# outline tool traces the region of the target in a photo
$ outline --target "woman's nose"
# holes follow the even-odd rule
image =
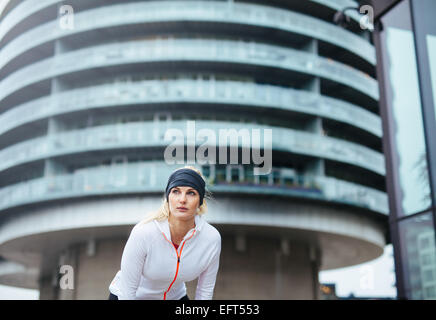
[[[186,202],[186,194],[185,193],[181,193],[179,200],[182,202]]]

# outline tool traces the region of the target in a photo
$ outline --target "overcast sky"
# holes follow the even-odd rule
[[[38,300],[39,298],[39,291],[37,290],[33,290],[17,288],[5,286],[0,285],[0,300]]]
[[[397,297],[395,282],[395,277],[392,244],[385,247],[385,251],[383,255],[377,259],[357,266],[333,270],[331,271],[320,272],[319,279],[321,283],[336,283],[336,294],[341,297],[348,297],[351,293],[355,296],[368,297]]]

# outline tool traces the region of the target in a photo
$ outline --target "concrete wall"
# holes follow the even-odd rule
[[[291,243],[287,253],[283,252],[279,239],[245,237],[245,250],[238,250],[235,236],[223,237],[222,246],[222,253],[220,261],[220,269],[217,279],[214,298],[219,299],[315,299],[313,284],[318,282],[318,270],[314,280],[313,272],[309,256],[309,248],[303,244]]]
[[[126,240],[113,239],[113,240],[96,241],[95,250],[94,255],[88,253],[89,245],[80,245],[78,271],[76,277],[76,299],[86,300],[91,299],[107,299],[109,295],[109,285],[116,273],[120,267],[121,258],[125,243]]]

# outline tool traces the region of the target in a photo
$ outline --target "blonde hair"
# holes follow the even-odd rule
[[[163,199],[161,205],[157,211],[149,213],[145,218],[145,219],[140,222],[140,224],[145,224],[153,220],[164,221],[162,220],[168,219],[170,213],[169,208],[169,204],[167,200],[165,194]],[[211,194],[210,192],[206,190],[204,199],[202,204],[197,211],[197,215],[201,215],[207,212],[207,207],[206,198],[211,198]],[[194,167],[190,166],[187,166],[176,169],[175,171],[182,169],[189,169],[193,170],[201,176],[203,180],[207,181],[206,180],[202,174],[201,171]]]

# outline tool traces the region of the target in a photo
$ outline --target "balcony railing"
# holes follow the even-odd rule
[[[340,63],[313,54],[292,49],[281,48],[276,46],[234,41],[169,39],[171,40],[136,41],[120,44],[109,44],[83,49],[60,55],[32,64],[17,71],[0,82],[0,102],[6,97],[16,91],[37,82],[70,73],[96,68],[101,68],[119,65],[129,65],[137,63],[151,63],[173,61],[185,61],[240,64],[259,67],[272,67],[306,74],[331,80],[353,88],[373,98],[378,99],[378,86],[375,80],[361,72]]]
[[[41,10],[45,9],[55,4],[62,2],[62,0],[40,0],[36,2],[33,0],[23,0],[9,13],[5,17],[0,25],[0,42],[6,34],[13,28],[20,23],[25,19]],[[350,6],[357,6],[356,2],[351,0],[309,0],[318,3],[319,3],[327,7],[337,10]],[[350,17],[356,21],[360,21],[360,17],[355,11],[348,13]]]
[[[109,84],[68,91],[37,99],[16,107],[0,115],[0,135],[18,126],[52,116],[90,109],[116,107],[141,104],[188,102],[206,104],[231,104],[237,111],[237,106],[251,106],[255,108],[274,108],[309,114],[343,122],[367,131],[380,138],[382,134],[380,118],[374,114],[347,102],[305,91],[266,85],[233,81],[197,80],[175,80],[171,81],[161,80],[157,81],[149,81]]]
[[[123,148],[161,146],[168,146],[174,141],[164,141],[165,135],[167,129],[178,129],[185,137],[185,144],[187,135],[187,121],[167,121],[163,122],[153,121],[154,122],[135,123],[101,126],[71,131],[25,141],[4,149],[0,151],[0,170],[35,160],[81,152],[96,150]],[[291,129],[235,122],[229,122],[195,121],[195,135],[200,130],[204,129],[211,130],[217,139],[215,147],[227,146],[230,142],[219,139],[221,130],[236,130],[236,134],[247,132],[249,141],[238,139],[237,146],[252,148],[254,143],[253,129],[260,129],[260,139],[265,139],[264,130],[272,129],[271,144],[272,150],[278,150],[339,161],[362,167],[384,176],[385,171],[383,155],[366,147],[334,138],[327,137]],[[202,145],[205,141],[197,135],[195,137],[197,145]]]
[[[77,170],[73,173],[35,179],[13,185],[0,189],[0,211],[16,206],[50,200],[95,195],[141,193],[164,193],[166,180],[173,170],[184,165],[168,165],[163,162],[145,162],[139,163],[122,164]],[[227,177],[223,179],[218,176],[209,178],[208,189],[213,192],[260,194],[266,194],[314,199],[351,205],[365,208],[384,214],[388,213],[387,197],[385,193],[366,187],[328,177],[314,176],[303,176],[289,173],[289,169],[274,168],[271,174],[255,179],[249,176],[232,180]]]
[[[131,24],[179,21],[213,22],[218,23],[230,23],[279,29],[285,31],[300,34],[327,42],[350,51],[375,65],[375,51],[373,46],[366,40],[350,32],[331,24],[315,18],[286,10],[250,4],[232,3],[209,1],[154,1],[139,3],[128,3],[103,7],[89,10],[74,15],[74,30],[65,30],[61,28],[57,20],[46,23],[26,32],[6,45],[0,57],[0,69],[15,57],[44,43],[74,34],[96,29],[123,26]],[[15,10],[19,10],[1,24],[0,37],[20,19],[19,14],[25,15],[31,7],[29,1]],[[44,5],[39,1],[34,10],[42,9]],[[54,3],[59,1],[50,1]]]

